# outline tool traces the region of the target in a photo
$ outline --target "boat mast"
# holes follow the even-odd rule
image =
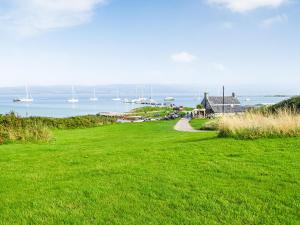
[[[136,100],[138,97],[138,87],[136,85],[135,90],[136,94],[135,92],[136,95]]]
[[[25,88],[26,94],[26,99],[29,99],[28,86],[26,84]]]
[[[75,97],[74,85],[73,87],[72,85],[72,99],[76,98]]]

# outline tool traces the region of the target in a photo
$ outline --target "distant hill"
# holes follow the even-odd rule
[[[291,98],[290,98],[286,100],[280,102],[274,105],[269,108],[271,111],[275,111],[277,110],[287,108],[285,109],[297,110],[297,112],[300,112],[300,96],[296,96]]]

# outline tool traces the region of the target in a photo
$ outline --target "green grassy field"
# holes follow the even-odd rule
[[[216,133],[184,133],[173,131],[174,121],[134,124],[120,124],[95,128],[54,131],[56,140],[47,144],[10,144],[0,146],[0,224],[19,224],[186,224],[299,224],[300,216],[300,138],[262,139],[251,141],[218,138]]]
[[[206,123],[210,121],[209,119],[203,118],[194,118],[196,119],[192,119],[190,122],[191,126],[195,129],[197,130],[201,130]]]

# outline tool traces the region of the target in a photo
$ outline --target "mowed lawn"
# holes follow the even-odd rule
[[[135,124],[123,124],[107,126],[97,128],[55,131],[55,141],[48,144],[11,144],[0,146],[0,224],[39,224],[209,224],[300,224],[300,138],[264,139],[249,141],[219,138],[215,133],[182,133],[172,130],[175,121]]]

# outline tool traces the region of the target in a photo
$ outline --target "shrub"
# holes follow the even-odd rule
[[[85,116],[80,116],[65,118],[56,118],[40,117],[36,117],[24,118],[24,120],[28,123],[35,123],[40,122],[46,126],[50,128],[66,129],[83,128],[87,128],[100,126],[105,125],[112,124],[116,122],[116,118],[112,117],[108,117],[99,115],[89,115]]]
[[[252,109],[250,111],[263,113],[266,114],[272,113],[276,113],[281,110],[288,110],[296,113],[300,113],[300,96],[296,96],[280,102],[274,105],[268,106],[263,106],[258,108]]]
[[[270,113],[248,112],[242,115],[230,116],[225,116],[221,118],[218,124],[219,134],[222,137],[232,137],[242,139],[253,139],[267,137],[287,137],[300,136],[300,115],[297,114],[289,110],[281,110],[275,113]]]
[[[269,107],[269,109],[271,112],[275,112],[282,109],[287,109],[293,111],[300,112],[300,96],[297,96],[290,98],[286,100],[280,102],[274,105]]]
[[[201,104],[199,104],[195,107],[198,109],[204,109],[204,106]]]

